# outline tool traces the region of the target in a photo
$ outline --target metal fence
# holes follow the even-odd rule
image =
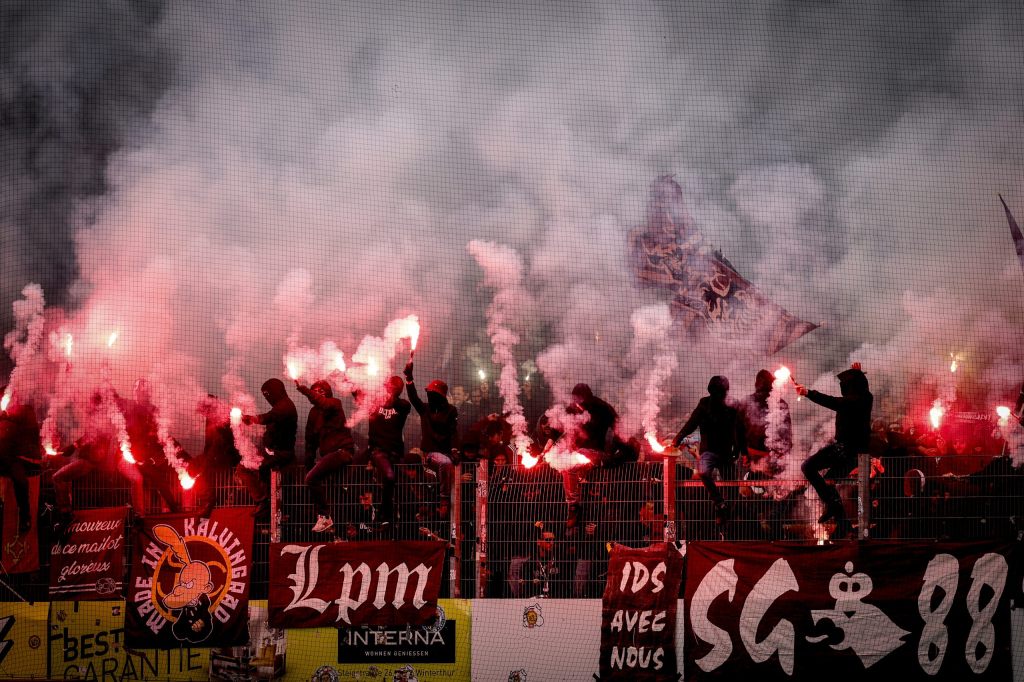
[[[703,485],[683,463],[672,460],[627,464],[608,469],[594,468],[584,473],[577,522],[570,524],[560,473],[543,466],[527,470],[517,466],[492,467],[480,462],[457,466],[450,513],[442,518],[438,509],[438,482],[419,465],[397,465],[396,524],[385,534],[379,522],[380,487],[371,468],[350,465],[329,480],[328,487],[335,527],[329,534],[311,531],[317,515],[299,465],[275,477],[274,486],[279,495],[272,521],[256,524],[252,598],[266,597],[268,546],[273,537],[288,542],[434,538],[448,542],[443,597],[600,597],[606,577],[608,550],[612,542],[639,547],[658,540],[707,540],[826,542],[833,526],[816,523],[822,509],[815,493],[802,478],[773,478],[742,471],[738,479],[718,482],[733,511],[727,523],[719,522]],[[835,481],[857,538],[934,539],[964,540],[1015,534],[1018,519],[1024,518],[1024,470],[1006,457],[957,457],[954,461],[920,456],[876,460],[872,467],[864,455],[856,476]],[[53,497],[49,470],[43,470],[39,526],[42,568],[35,573],[3,576],[2,599],[46,600]],[[72,490],[77,509],[130,504],[127,485],[121,478],[93,474],[76,482]],[[230,470],[212,476],[217,506],[253,504],[247,490],[234,481]],[[175,490],[184,509],[198,509],[201,485],[190,491]],[[154,491],[147,489],[147,515],[161,512],[161,501]]]

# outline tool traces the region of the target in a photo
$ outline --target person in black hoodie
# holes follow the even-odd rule
[[[786,456],[792,450],[792,425],[789,407],[785,400],[780,398],[778,420],[774,442],[770,442],[768,423],[770,417],[768,400],[773,388],[774,377],[770,371],[763,369],[756,374],[754,392],[745,397],[738,405],[739,413],[744,434],[742,452],[747,458],[748,462],[755,463],[770,455],[771,459],[765,464]]]
[[[730,383],[725,376],[713,376],[708,385],[708,395],[702,398],[672,442],[674,447],[679,447],[683,440],[699,428],[700,432],[700,454],[697,472],[715,506],[716,520],[720,523],[727,521],[730,514],[729,506],[714,482],[714,470],[718,470],[723,479],[736,479],[735,461],[744,447],[744,436],[738,409],[726,401]]]
[[[296,380],[296,389],[314,405],[308,414],[305,433],[305,443],[308,472],[305,478],[305,483],[309,489],[318,515],[313,532],[329,532],[334,525],[327,500],[324,480],[328,475],[341,469],[352,462],[354,457],[354,442],[341,401],[333,395],[333,390],[326,380],[315,381],[309,389]]]
[[[295,461],[294,454],[298,420],[296,407],[286,392],[283,382],[275,377],[264,382],[260,390],[272,409],[259,415],[244,415],[242,419],[244,424],[260,424],[266,427],[262,440],[264,452],[263,460],[257,472],[250,470],[241,465],[236,469],[236,475],[249,490],[257,504],[252,516],[263,519],[269,518],[271,507],[269,493],[269,474],[271,470],[281,471]]]
[[[820,405],[836,412],[835,423],[835,442],[826,446],[807,458],[801,466],[802,472],[817,493],[826,509],[817,522],[824,523],[833,518],[836,523],[836,534],[842,536],[849,532],[848,524],[839,494],[834,485],[828,483],[820,472],[828,468],[830,476],[837,477],[847,476],[857,464],[857,454],[868,450],[870,438],[873,397],[869,389],[868,381],[859,363],[854,363],[851,368],[838,374],[841,396],[837,397],[827,395],[798,384],[796,388],[797,393]]]
[[[404,382],[400,376],[390,376],[385,384],[386,397],[382,403],[371,408],[369,415],[367,450],[368,458],[374,469],[382,486],[381,513],[381,529],[388,532],[394,520],[395,505],[394,501],[395,479],[394,465],[404,457],[404,427],[411,409],[410,403],[401,397]]]
[[[435,379],[426,386],[427,403],[423,402],[416,389],[413,374],[413,364],[411,360],[404,368],[407,394],[412,406],[420,416],[421,424],[421,440],[420,451],[426,471],[436,477],[440,490],[439,517],[446,518],[449,512],[454,470],[453,458],[457,457],[458,435],[458,410],[448,402],[448,385],[443,381]]]
[[[190,463],[189,472],[196,480],[199,491],[200,517],[209,518],[215,506],[216,488],[219,476],[231,472],[240,462],[240,454],[236,447],[230,421],[228,406],[211,393],[198,404],[197,412],[204,417],[204,443],[202,455]]]

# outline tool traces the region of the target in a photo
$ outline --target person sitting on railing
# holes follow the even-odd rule
[[[331,385],[325,380],[316,381],[308,388],[296,380],[296,389],[308,399],[313,406],[308,414],[305,432],[306,464],[308,471],[303,482],[309,489],[318,516],[312,530],[316,532],[328,532],[333,529],[334,523],[326,495],[325,479],[352,462],[354,458],[354,442],[341,401],[333,395]]]
[[[720,524],[729,520],[731,511],[722,494],[715,485],[714,472],[718,471],[723,479],[736,479],[736,460],[743,449],[743,431],[738,409],[727,401],[729,382],[725,376],[713,376],[708,385],[708,395],[702,398],[672,442],[674,447],[679,447],[685,438],[700,428],[700,456],[697,472],[715,506],[716,522]]]
[[[836,412],[835,423],[835,441],[808,457],[801,466],[801,471],[814,488],[826,509],[817,522],[822,525],[832,518],[836,522],[836,537],[843,537],[849,533],[850,527],[839,494],[834,485],[827,482],[820,472],[828,468],[830,477],[837,478],[847,476],[857,464],[858,453],[867,451],[869,445],[873,399],[866,376],[857,362],[850,368],[838,374],[841,396],[837,397],[827,395],[798,384],[796,388],[798,394],[820,405]]]
[[[295,462],[294,454],[297,429],[297,411],[281,380],[276,378],[271,378],[264,382],[260,390],[272,409],[259,415],[243,415],[243,424],[260,424],[266,427],[262,440],[263,453],[261,466],[255,471],[239,466],[236,470],[236,476],[248,489],[256,502],[256,507],[253,513],[254,517],[261,520],[269,520],[271,508],[269,485],[270,470],[280,471]]]
[[[454,469],[453,459],[458,457],[458,410],[448,402],[448,385],[443,381],[435,379],[426,386],[427,403],[423,402],[416,389],[413,374],[413,365],[411,361],[405,366],[406,390],[410,403],[420,416],[421,426],[421,444],[419,448],[422,462],[428,475],[434,476],[438,483],[440,495],[438,515],[443,518],[449,515]]]
[[[786,458],[792,448],[792,422],[788,403],[780,397],[775,412],[770,409],[769,400],[773,387],[774,377],[770,371],[763,369],[756,374],[754,392],[745,397],[738,405],[740,419],[744,434],[741,453],[745,467],[749,470],[761,473],[776,474],[775,467]]]
[[[382,403],[371,406],[369,417],[367,448],[368,458],[382,487],[382,496],[380,508],[380,530],[386,533],[391,531],[395,518],[395,465],[401,461],[405,453],[404,437],[403,433],[406,421],[412,408],[409,402],[401,397],[404,382],[400,376],[391,376],[385,382],[385,397]],[[357,403],[368,399],[364,393],[358,391],[356,397]]]

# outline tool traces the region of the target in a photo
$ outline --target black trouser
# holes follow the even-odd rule
[[[277,451],[265,450],[263,460],[258,470],[249,469],[240,464],[236,467],[235,477],[248,489],[250,494],[257,503],[262,503],[269,498],[269,479],[271,470],[280,471],[295,461],[294,451],[275,450]]]
[[[351,450],[339,449],[321,456],[313,467],[306,475],[304,481],[309,490],[318,515],[330,517],[331,516],[327,499],[325,480],[329,475],[340,470],[345,466],[352,462],[354,454]]]
[[[378,448],[369,450],[369,460],[375,471],[382,487],[381,508],[381,522],[394,522],[394,510],[395,472],[392,459],[398,459],[397,455]]]
[[[140,462],[137,466],[140,473],[142,475],[143,481],[155,487],[168,508],[173,512],[177,512],[180,508],[171,486],[172,475],[172,471],[169,466],[148,461],[144,463]]]
[[[827,469],[831,476],[845,476],[853,469],[852,453],[842,443],[834,443],[821,449],[806,459],[801,465],[801,469],[805,477],[815,490],[823,503],[828,504],[840,504],[840,497],[835,487],[827,482],[820,472]]]
[[[29,495],[29,483],[25,463],[17,457],[2,457],[0,461],[0,476],[7,476],[11,481],[14,494],[19,513],[19,523],[23,525],[31,520],[31,509]]]

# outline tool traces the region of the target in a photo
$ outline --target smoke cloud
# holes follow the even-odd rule
[[[752,387],[756,369],[786,364],[816,388],[835,393],[834,374],[855,359],[863,363],[882,413],[925,418],[918,404],[953,394],[982,408],[1014,397],[1024,362],[1016,345],[1024,312],[1024,283],[995,193],[1024,214],[1024,141],[1019,126],[1024,76],[1012,67],[1024,21],[1020,3],[839,5],[710,3],[652,6],[522,4],[509,8],[466,3],[444,11],[423,4],[210,2],[191,5],[153,3],[4,3],[0,60],[0,190],[4,199],[2,292],[10,302],[31,281],[47,292],[46,333],[73,336],[72,358],[50,360],[38,392],[63,410],[61,432],[78,428],[74,405],[103,384],[102,368],[122,394],[137,377],[160,375],[184,387],[162,407],[176,438],[199,438],[194,406],[209,390],[241,405],[295,350],[324,373],[324,343],[361,368],[377,338],[389,364],[397,352],[384,331],[390,322],[415,313],[423,328],[416,366],[467,387],[496,350],[486,311],[494,301],[467,243],[503,244],[522,261],[522,289],[532,304],[509,303],[503,315],[517,335],[514,362],[535,361],[556,402],[581,380],[620,409],[628,431],[654,418],[668,430],[692,409],[711,375],[729,375],[736,395]],[[689,225],[768,297],[804,319],[826,324],[772,358],[734,353],[726,343],[692,343],[673,330],[656,344],[630,321],[667,301],[667,293],[637,288],[627,256],[626,234],[643,221],[649,183],[669,172],[681,183]],[[808,449],[831,414],[802,402],[792,405],[799,451]],[[964,357],[955,378],[947,376],[951,352]]]

